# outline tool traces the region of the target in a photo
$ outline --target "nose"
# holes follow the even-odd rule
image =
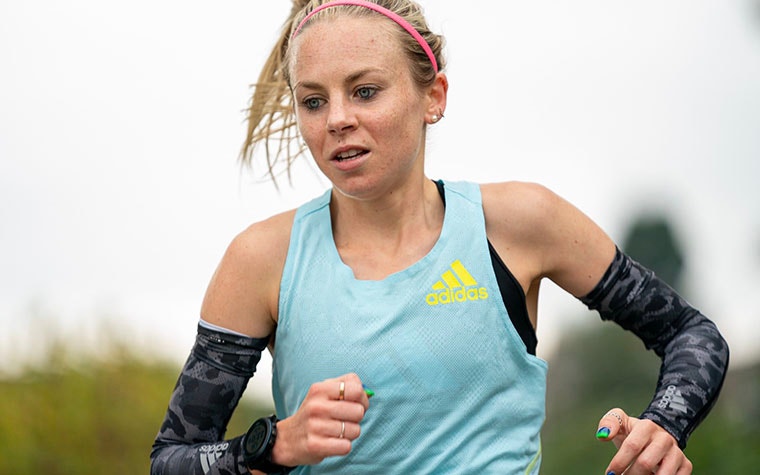
[[[329,111],[327,119],[327,128],[330,133],[335,134],[341,134],[356,128],[357,124],[357,119],[351,106],[350,102],[340,99],[336,100],[332,100],[329,104]]]

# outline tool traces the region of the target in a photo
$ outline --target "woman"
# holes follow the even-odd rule
[[[478,185],[464,182],[432,181],[424,173],[426,130],[444,117],[448,86],[442,53],[443,39],[429,30],[418,6],[409,0],[315,0],[296,6],[255,89],[244,156],[249,159],[255,144],[265,142],[270,173],[275,174],[268,141],[278,135],[289,165],[292,142],[300,136],[333,189],[307,204],[250,226],[233,240],[210,283],[201,313],[197,342],[180,377],[152,453],[152,473],[399,473],[538,473],[541,455],[539,432],[544,419],[545,363],[534,355],[540,280],[546,277],[609,319],[632,331],[663,358],[659,384],[651,404],[638,419],[615,407],[601,418],[597,438],[614,442],[619,449],[605,471],[609,474],[689,474],[692,466],[682,451],[691,432],[706,415],[717,397],[727,366],[728,348],[714,325],[654,275],[623,254],[597,225],[567,202],[540,185],[513,182]],[[255,420],[247,434],[223,442],[226,424],[266,346],[274,355],[273,387],[277,416]]]

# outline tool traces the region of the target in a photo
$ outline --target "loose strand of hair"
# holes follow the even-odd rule
[[[299,1],[295,0],[289,18],[282,27],[280,36],[263,66],[256,83],[251,86],[253,90],[247,111],[247,134],[240,153],[240,160],[243,165],[253,167],[253,156],[258,144],[263,144],[267,173],[277,187],[276,168],[282,157],[288,157],[285,161],[290,162],[288,155],[289,145],[283,146],[283,141],[288,142],[293,135],[298,136],[297,125],[294,115],[290,88],[287,83],[285,58],[293,18],[300,9]],[[274,140],[280,142],[274,154],[269,142]],[[303,151],[302,146],[298,151],[299,156]]]

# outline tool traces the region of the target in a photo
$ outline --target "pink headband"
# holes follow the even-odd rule
[[[399,15],[377,4],[363,0],[335,0],[323,4],[312,10],[299,24],[292,35],[293,39],[299,33],[306,22],[319,12],[330,7],[341,6],[359,6],[373,10],[384,15],[394,21],[403,28],[417,41],[424,51],[432,64],[434,71],[438,73],[438,66],[434,55],[429,45],[425,40],[413,26]]]

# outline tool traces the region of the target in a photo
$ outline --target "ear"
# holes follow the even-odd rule
[[[434,83],[430,86],[427,92],[428,107],[426,113],[426,122],[429,124],[433,124],[442,118],[446,109],[448,85],[448,80],[445,73],[437,73]]]

